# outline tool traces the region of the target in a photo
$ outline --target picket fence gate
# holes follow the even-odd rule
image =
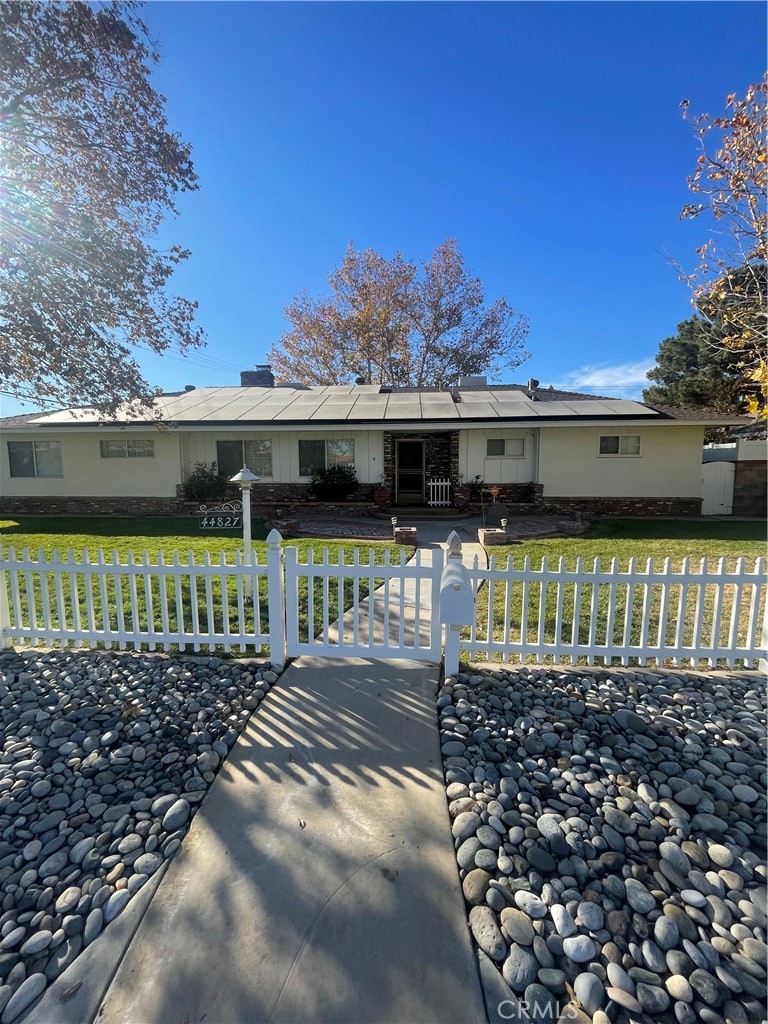
[[[665,663],[753,668],[767,654],[766,581],[763,558],[747,569],[743,558],[730,571],[722,558],[714,569],[704,559],[695,569],[686,559],[679,569],[631,560],[625,571],[614,560],[604,569],[598,559],[588,568],[581,559],[569,570],[562,558],[556,566],[497,562],[462,564],[459,538],[452,534],[446,561],[440,549],[393,562],[387,549],[382,564],[376,564],[372,550],[332,564],[324,550],[317,561],[311,548],[304,563],[274,529],[269,535],[264,563],[237,554],[231,564],[226,558],[156,557],[82,552],[79,560],[72,550],[48,556],[0,548],[0,644],[119,648],[265,651],[276,665],[301,654],[441,660],[445,625],[446,672],[456,672],[460,651],[474,658],[628,664]],[[457,623],[451,619],[444,590],[463,587],[470,593],[470,614]]]
[[[442,631],[438,618],[430,614],[434,594],[438,593],[442,564],[442,551],[429,562],[420,549],[408,564],[403,550],[397,563],[386,548],[382,564],[376,564],[373,548],[367,551],[367,561],[356,548],[350,564],[341,552],[339,563],[329,562],[327,549],[316,562],[311,548],[306,563],[299,562],[297,547],[281,547],[282,537],[275,529],[269,535],[265,562],[246,562],[239,551],[229,564],[223,552],[216,561],[207,552],[200,563],[190,551],[184,561],[176,551],[168,562],[161,552],[153,563],[147,551],[137,560],[130,551],[124,561],[117,552],[73,552],[46,554],[0,548],[0,637],[3,647],[15,642],[28,645],[170,649],[267,650],[275,665],[302,654],[441,660]]]

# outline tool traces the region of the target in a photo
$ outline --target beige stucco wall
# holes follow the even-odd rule
[[[4,432],[0,446],[0,494],[11,497],[65,496],[176,497],[176,484],[181,482],[179,435],[173,431],[164,432],[151,429],[145,431],[59,432],[42,431]],[[10,477],[7,440],[20,441],[32,440],[45,441],[55,440],[60,442],[63,476],[59,478]],[[101,458],[99,441],[127,438],[154,440],[154,458]]]
[[[189,474],[198,462],[209,464],[217,459],[216,440],[249,440],[272,439],[272,480],[283,483],[307,483],[309,478],[299,476],[299,439],[319,440],[326,439],[353,439],[355,443],[355,466],[358,479],[361,483],[379,483],[383,468],[383,431],[324,430],[258,431],[229,431],[223,432],[192,431],[182,434],[182,457],[185,476]]]
[[[703,440],[703,427],[677,426],[636,427],[609,425],[598,427],[569,426],[565,427],[540,428],[539,482],[544,485],[544,496],[601,497],[694,497],[700,495],[701,455]],[[641,446],[639,456],[599,456],[599,437],[604,434],[640,434]]]
[[[176,486],[197,462],[210,463],[216,459],[216,439],[251,439],[271,437],[273,445],[273,480],[281,482],[307,482],[299,474],[298,439],[354,438],[357,476],[362,483],[379,483],[383,467],[383,431],[322,430],[250,431],[147,431],[5,431],[0,446],[0,494],[11,496],[90,496],[175,497]],[[461,429],[459,449],[460,471],[467,481],[478,475],[488,483],[524,483],[538,478],[547,496],[599,497],[691,497],[699,495],[703,426],[585,427],[570,425],[524,429]],[[6,440],[58,440],[61,444],[63,478],[10,478]],[[149,459],[101,459],[99,440],[125,437],[153,439],[156,457]],[[599,435],[616,433],[641,434],[640,457],[598,456]],[[487,437],[521,437],[525,439],[524,458],[485,458]]]
[[[465,481],[471,481],[477,476],[487,483],[525,483],[535,480],[537,431],[533,429],[466,429],[461,431],[459,441],[459,470]],[[523,457],[486,457],[487,446],[486,442],[488,438],[523,438],[525,445]]]

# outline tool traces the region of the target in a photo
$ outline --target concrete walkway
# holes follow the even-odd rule
[[[253,716],[218,775],[142,921],[96,1016],[100,1024],[249,1024],[253,1022],[458,1022],[472,1024],[486,1020],[453,852],[443,786],[434,705],[438,668],[417,663],[301,658],[290,667]]]

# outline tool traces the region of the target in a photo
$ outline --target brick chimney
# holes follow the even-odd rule
[[[246,387],[264,387],[271,388],[275,386],[275,377],[271,370],[270,364],[257,364],[255,369],[242,371],[240,375],[241,379],[241,386]]]

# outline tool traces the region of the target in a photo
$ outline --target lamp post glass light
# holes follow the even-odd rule
[[[230,478],[230,482],[235,483],[240,487],[242,496],[244,556],[246,564],[250,565],[252,560],[251,513],[250,494],[253,483],[260,481],[260,477],[250,472],[245,465],[239,472]]]

